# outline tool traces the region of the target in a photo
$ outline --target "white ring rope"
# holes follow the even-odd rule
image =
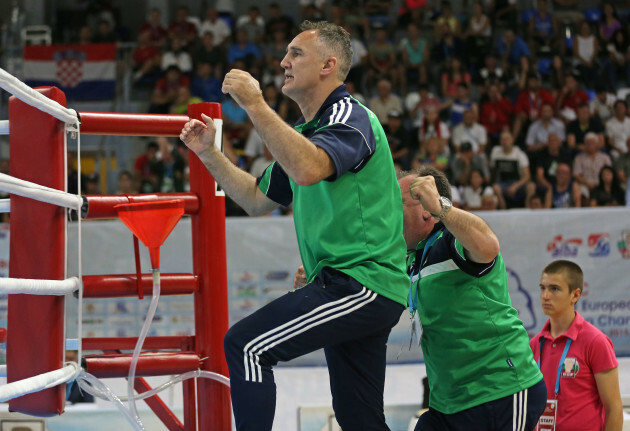
[[[10,213],[10,199],[0,199],[0,213]]]
[[[37,92],[0,67],[0,87],[12,94],[24,102],[56,118],[65,123],[76,125],[79,124],[78,116],[76,111],[69,109]]]
[[[4,402],[14,398],[53,387],[66,382],[75,378],[80,369],[77,363],[68,363],[63,368],[0,386],[0,402]]]
[[[51,188],[42,186],[28,181],[23,180],[0,173],[0,190],[44,202],[80,211],[83,202],[81,196],[68,193]]]
[[[9,133],[9,120],[4,120],[0,121],[0,135],[8,135]]]
[[[73,292],[79,289],[80,285],[80,280],[76,277],[72,277],[64,280],[49,280],[33,279],[11,278],[0,278],[0,294],[22,294],[45,295],[65,295]]]

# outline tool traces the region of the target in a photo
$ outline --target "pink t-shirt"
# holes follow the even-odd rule
[[[600,372],[614,368],[618,366],[612,342],[604,333],[588,322],[576,312],[576,316],[568,331],[554,339],[550,333],[550,323],[548,319],[542,330],[530,342],[535,360],[539,359],[540,341],[541,336],[546,339],[541,360],[541,368],[547,388],[547,398],[553,400],[558,366],[568,337],[573,339],[565,360],[565,369],[561,374],[558,398],[557,422],[556,431],[595,431],[604,430],[605,412],[599,396],[594,375]]]

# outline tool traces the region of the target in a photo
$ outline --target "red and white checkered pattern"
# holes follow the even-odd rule
[[[80,82],[83,75],[83,61],[78,59],[68,58],[66,59],[62,59],[56,62],[57,66],[56,76],[58,81],[62,87],[76,87]]]

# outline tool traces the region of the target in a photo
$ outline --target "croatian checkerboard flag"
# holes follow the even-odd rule
[[[84,45],[33,45],[24,47],[24,82],[31,87],[46,86],[55,86],[64,91],[68,100],[96,100],[111,99],[115,98],[116,70],[116,44],[88,44]]]

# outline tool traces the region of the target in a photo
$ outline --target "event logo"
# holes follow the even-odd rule
[[[552,257],[576,257],[578,253],[578,248],[583,242],[581,238],[577,238],[563,239],[562,235],[558,235],[553,238],[552,242],[547,244],[547,251],[551,253]]]
[[[54,53],[54,58],[56,66],[56,77],[59,83],[63,87],[76,87],[81,81],[83,77],[83,66],[87,55],[83,52],[70,50],[65,50],[63,51],[58,51]]]
[[[594,257],[607,257],[610,253],[610,235],[607,233],[598,233],[596,234],[591,234],[588,238],[589,256]]]
[[[630,231],[622,231],[621,236],[621,240],[617,242],[618,249],[621,254],[623,258],[630,258]]]
[[[579,370],[579,364],[576,357],[566,357],[562,367],[562,372],[561,377],[570,378],[575,378]]]

